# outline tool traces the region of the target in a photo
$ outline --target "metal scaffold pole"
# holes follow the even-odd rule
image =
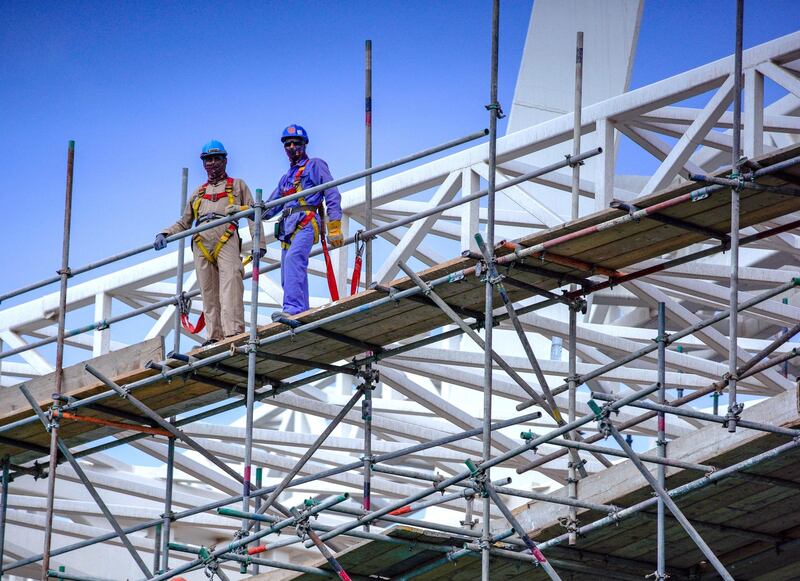
[[[666,401],[666,325],[665,302],[658,302],[658,335],[657,339],[658,347],[658,374],[657,381],[659,385],[658,399],[662,406]],[[667,580],[666,569],[666,558],[665,553],[666,549],[665,530],[665,507],[663,499],[659,496],[657,507],[657,566],[655,574],[656,581],[663,581]],[[665,417],[664,412],[659,412],[657,418],[658,425],[657,430],[657,445],[658,457],[664,459],[667,455],[667,449]],[[657,466],[657,480],[660,487],[666,490],[665,467],[662,463]]]
[[[72,139],[68,145],[66,184],[61,267],[58,273],[60,278],[60,285],[56,355],[55,362],[55,383],[53,408],[57,408],[62,390],[63,372],[63,361],[65,326],[68,280],[70,276],[69,263],[69,250],[70,242],[75,143]],[[58,419],[54,416],[49,426],[50,432],[50,449],[44,539],[42,569],[42,581],[47,581],[49,566],[49,556],[51,544],[53,515],[55,496],[55,484],[58,461]]]
[[[245,440],[243,477],[242,484],[243,489],[242,510],[249,513],[250,505],[252,456],[254,411],[255,401],[257,355],[258,347],[258,300],[261,251],[261,224],[262,190],[256,188],[254,206],[257,211],[253,230],[251,254],[252,258],[252,267],[250,307],[250,320],[249,339],[247,347],[248,351]],[[249,529],[249,523],[245,518],[242,522],[241,534],[244,536]]]
[[[363,483],[363,496],[362,507],[367,511],[371,511],[371,490],[372,454],[372,415],[373,411],[372,400],[374,386],[373,370],[372,365],[368,364],[365,368],[364,379],[364,397],[362,401],[362,419],[364,423],[364,430]],[[368,523],[364,527],[364,532],[369,532],[370,529]]]
[[[10,483],[9,472],[10,459],[6,456],[2,461],[2,490],[0,493],[0,578],[2,578],[3,568],[6,519],[8,500],[8,491]]]
[[[180,353],[181,329],[181,303],[183,290],[184,266],[185,244],[185,238],[181,238],[178,243],[178,254],[176,280],[176,300],[179,301],[175,306],[174,320],[173,327],[174,325],[173,353]],[[188,186],[188,168],[182,168],[181,177],[181,185],[180,206],[179,211],[182,213],[187,202]]]
[[[730,234],[730,307],[732,314],[729,320],[729,400],[727,416],[728,421],[727,426],[728,432],[735,432],[739,415],[744,406],[737,402],[737,379],[736,372],[738,360],[738,323],[739,319],[737,310],[738,300],[739,274],[740,200],[739,185],[730,188],[731,195]],[[736,19],[736,34],[734,62],[734,81],[732,169],[731,177],[735,180],[740,180],[741,100],[742,54],[743,0],[737,0]]]
[[[576,37],[573,143],[572,157],[576,157],[580,154],[581,138],[583,69],[583,31],[578,31]],[[568,363],[569,368],[568,391],[568,421],[573,422],[576,417],[577,377],[577,305],[573,304],[569,306],[569,340]],[[579,207],[580,193],[580,168],[581,162],[576,162],[572,165],[571,220],[578,220],[580,213]],[[578,478],[576,462],[579,462],[577,455],[572,457],[568,465],[568,496],[573,499],[578,499]],[[577,512],[575,508],[570,508],[568,515],[568,528],[570,530],[569,545],[577,544]],[[569,286],[572,293],[577,289],[577,285],[573,284]],[[570,434],[571,439],[578,439],[578,434]]]
[[[372,40],[365,40],[365,170],[370,170],[372,166],[372,151],[373,147],[372,134],[373,113],[372,104]],[[365,218],[364,227],[368,232],[372,227],[372,175],[368,174],[365,178]],[[365,288],[369,288],[372,283],[372,238],[365,238]],[[352,283],[357,289],[358,280]]]
[[[494,261],[495,221],[495,193],[496,171],[497,124],[500,108],[498,101],[498,62],[499,40],[499,18],[500,4],[499,0],[493,0],[491,38],[491,60],[489,114],[489,172],[488,177],[486,242],[490,251],[490,259]],[[485,320],[483,400],[482,464],[487,463],[491,459],[492,438],[491,425],[492,419],[493,329],[493,297],[494,289],[491,278],[487,273],[485,284],[485,297],[484,314]],[[491,499],[487,494],[482,500],[481,573],[482,581],[490,581]],[[485,478],[490,479],[489,471],[484,470]]]
[[[261,490],[263,483],[263,468],[259,466],[256,468],[255,485],[257,490]],[[260,495],[255,497],[255,510],[258,514],[263,501],[263,499]],[[258,575],[260,571],[260,567],[258,563],[254,562],[253,569],[253,575]],[[261,530],[261,522],[257,521],[254,527],[254,531],[257,535]]]
[[[169,568],[169,548],[171,529],[171,524],[174,517],[172,510],[172,498],[174,478],[175,437],[170,437],[168,441],[165,484],[164,505],[162,532],[162,537],[161,560],[160,571],[167,571]],[[173,416],[170,421],[174,423],[175,419]]]

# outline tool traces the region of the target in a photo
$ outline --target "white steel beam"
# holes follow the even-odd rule
[[[688,128],[650,179],[642,191],[642,195],[648,195],[669,185],[673,178],[689,159],[700,142],[712,128],[719,117],[729,104],[733,96],[734,78],[728,77],[712,97],[697,118]]]

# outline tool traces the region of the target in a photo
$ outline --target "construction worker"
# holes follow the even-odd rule
[[[276,238],[282,243],[281,280],[284,293],[282,311],[273,313],[273,321],[288,315],[300,313],[309,309],[309,296],[307,271],[309,256],[312,246],[318,242],[323,232],[323,224],[327,224],[327,242],[336,249],[345,242],[341,229],[341,197],[337,188],[333,187],[268,209],[264,214],[266,219],[281,214],[275,228]],[[308,134],[303,127],[293,124],[284,129],[281,138],[290,166],[269,198],[270,202],[333,180],[327,162],[318,158],[309,158],[306,153],[306,147],[309,142]]]
[[[195,268],[203,299],[203,318],[207,328],[204,346],[244,332],[243,279],[243,267],[241,257],[241,240],[238,234],[238,223],[232,222],[195,234],[192,238],[192,248]],[[227,152],[222,143],[216,140],[211,140],[203,146],[200,156],[209,180],[192,193],[180,219],[171,226],[157,234],[153,246],[156,251],[166,247],[166,237],[199,225],[249,208],[253,203],[251,191],[243,180],[229,177],[226,172]],[[196,327],[189,328],[189,332],[200,332],[203,323],[199,322]],[[255,258],[259,259],[264,253],[263,247]],[[253,233],[254,223],[251,219],[250,229]]]

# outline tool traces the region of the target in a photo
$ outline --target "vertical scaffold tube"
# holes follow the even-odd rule
[[[251,475],[254,407],[258,340],[258,302],[260,259],[261,233],[261,221],[262,189],[256,189],[255,200],[256,214],[258,218],[253,220],[254,225],[252,240],[252,267],[250,313],[250,324],[248,348],[248,361],[246,407],[246,424],[244,458],[242,511],[250,512]],[[247,518],[242,521],[242,532],[249,531],[249,523]]]
[[[730,302],[731,316],[729,322],[729,400],[727,416],[728,421],[727,426],[728,432],[732,433],[736,431],[737,419],[742,407],[737,401],[737,367],[738,357],[738,291],[739,229],[740,199],[738,187],[731,187],[730,244]],[[732,178],[739,180],[739,175],[741,121],[741,91],[742,57],[743,0],[737,0],[736,23],[736,42],[734,60],[734,89],[733,124]]]
[[[490,250],[491,258],[494,261],[495,219],[496,151],[498,111],[499,113],[498,93],[499,7],[499,0],[493,0],[491,43],[490,100],[488,107],[489,111],[489,168],[487,198],[487,221],[486,242]],[[493,346],[493,288],[491,277],[487,275],[485,285],[485,335],[484,358],[482,457],[483,463],[488,462],[491,456],[492,432],[491,434],[493,362],[492,356]],[[482,502],[481,571],[482,581],[490,581],[490,527],[491,519],[490,514],[491,500],[487,495]],[[491,478],[487,472],[486,479]]]
[[[373,386],[371,374],[371,366],[367,366],[367,377],[365,380],[364,398],[362,402],[362,418],[364,422],[364,450],[363,469],[364,473],[363,492],[363,500],[362,505],[365,511],[371,511],[371,483],[372,461],[372,394]],[[370,527],[368,523],[364,525],[364,531],[369,533]]]
[[[185,243],[185,239],[183,238],[178,241],[178,252],[176,282],[176,296],[180,297],[183,291],[184,265]],[[181,315],[179,305],[176,305],[174,317],[174,326],[173,353],[180,353],[181,327]],[[182,213],[187,202],[188,184],[188,168],[182,168],[180,206],[179,211]]]
[[[369,170],[372,166],[372,40],[365,40],[365,169]],[[364,227],[368,232],[372,227],[372,174],[365,176],[365,220]],[[372,282],[372,239],[368,237],[365,241],[365,288],[369,288]],[[359,283],[355,282],[356,288]]]
[[[255,473],[255,485],[257,490],[261,490],[263,483],[263,467],[257,467]],[[262,496],[256,496],[255,501],[255,511],[258,513],[262,503]],[[254,531],[257,535],[261,530],[261,521],[256,521],[254,528]],[[258,575],[260,572],[259,564],[254,563],[253,568],[253,575]]]
[[[170,437],[168,443],[164,503],[164,507],[162,533],[162,560],[160,570],[163,572],[169,570],[169,550],[170,534],[172,518],[172,500],[174,467],[175,445],[175,437]],[[170,419],[174,423],[174,417]]]
[[[59,396],[62,392],[65,322],[69,268],[69,253],[71,222],[71,213],[73,186],[74,160],[75,142],[70,139],[68,148],[63,237],[61,267],[59,271],[60,281],[60,291],[58,315],[57,340],[55,367],[55,394]],[[55,491],[55,483],[58,460],[58,424],[55,420],[51,426],[50,450],[48,476],[47,499],[42,568],[42,581],[47,581],[49,566]]]
[[[576,418],[577,366],[577,306],[571,305],[569,309],[569,343],[568,362],[569,368],[568,391],[568,422],[573,422]],[[582,113],[583,35],[583,31],[578,31],[576,36],[574,106],[573,148],[572,157],[576,157],[580,154]],[[576,162],[572,164],[571,211],[571,220],[578,220],[579,213],[580,163]],[[578,499],[578,483],[576,462],[578,458],[576,453],[571,459],[568,466],[568,496],[573,499]],[[575,532],[577,525],[577,510],[572,506],[568,511],[569,545],[577,544],[577,536]],[[570,290],[575,291],[577,287],[572,283]],[[571,434],[571,439],[576,439],[577,434]]]
[[[8,498],[8,491],[10,482],[9,473],[9,466],[10,462],[8,457],[5,457],[2,461],[2,491],[0,494],[0,577],[2,577],[4,552],[5,529]]]
[[[658,302],[658,375],[657,379],[659,386],[659,403],[663,405],[666,401],[666,387],[665,383],[666,375],[665,364],[666,354],[666,341],[665,302]],[[665,550],[666,546],[665,535],[665,506],[662,499],[658,496],[657,513],[657,558],[656,581],[664,581],[666,577],[666,565]],[[659,458],[666,458],[666,443],[665,412],[659,412],[657,418],[657,449]],[[665,475],[665,467],[662,463],[657,466],[657,478],[659,486],[666,490]]]

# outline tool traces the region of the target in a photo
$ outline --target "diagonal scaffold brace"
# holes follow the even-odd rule
[[[79,464],[61,438],[57,436],[55,439],[59,450],[66,459],[122,542],[142,572],[149,578],[151,574],[148,568],[126,534],[96,490]],[[19,388],[35,413],[47,431],[53,431],[58,424],[58,409],[51,409],[50,418],[42,411],[35,399],[24,384],[20,384]],[[49,478],[55,478],[54,473],[49,473]]]
[[[475,239],[482,254],[487,268],[487,275],[500,296],[506,309],[509,318],[531,366],[538,380],[543,393],[550,407],[549,412],[558,425],[564,425],[566,422],[561,414],[557,404],[544,374],[527,337],[511,300],[502,282],[502,276],[498,272],[494,261],[480,233],[476,233]],[[576,466],[581,478],[586,478],[588,474],[576,450],[570,450],[571,461]],[[606,466],[610,466],[610,462],[601,455],[595,454],[598,460]],[[578,434],[567,434],[566,439],[580,439]]]
[[[472,327],[462,320],[448,304],[424,281],[402,261],[398,261],[398,266],[422,291],[427,297],[433,300],[437,307],[445,314],[468,336],[482,349],[486,348],[485,342]],[[554,412],[548,402],[538,393],[496,352],[492,349],[491,357],[532,399],[537,404],[545,410],[552,416]]]
[[[514,517],[510,509],[500,497],[493,485],[488,479],[484,471],[470,460],[466,460],[466,464],[470,471],[472,476],[472,488],[476,490],[483,496],[488,496],[500,510],[514,531],[521,539],[539,564],[553,581],[561,581],[561,578],[538,547],[536,543],[530,538],[518,520]]]
[[[199,453],[230,476],[240,483],[244,483],[243,477],[225,463],[209,452],[181,430],[166,421],[158,414],[132,395],[124,388],[118,385],[87,363],[85,369],[113,390],[124,399],[128,401],[138,409],[146,416],[155,421],[160,426],[171,433],[191,448]],[[314,531],[309,531],[308,535],[310,539],[317,547],[326,559],[335,561],[330,552]],[[291,511],[276,501],[273,501],[273,506],[286,517],[291,516]],[[239,546],[244,546],[253,540],[252,535],[236,540],[243,543]],[[350,579],[340,565],[341,574],[337,569],[337,573],[343,581]],[[167,573],[175,574],[175,570]],[[251,540],[242,542],[247,539]]]
[[[647,469],[619,431],[613,424],[609,417],[612,408],[608,405],[601,407],[593,400],[589,400],[588,405],[595,414],[598,425],[598,430],[606,436],[611,435],[637,469],[656,493],[658,497],[669,510],[712,565],[719,575],[726,581],[735,581],[722,563],[692,525],[689,520],[682,512],[666,490]]]

